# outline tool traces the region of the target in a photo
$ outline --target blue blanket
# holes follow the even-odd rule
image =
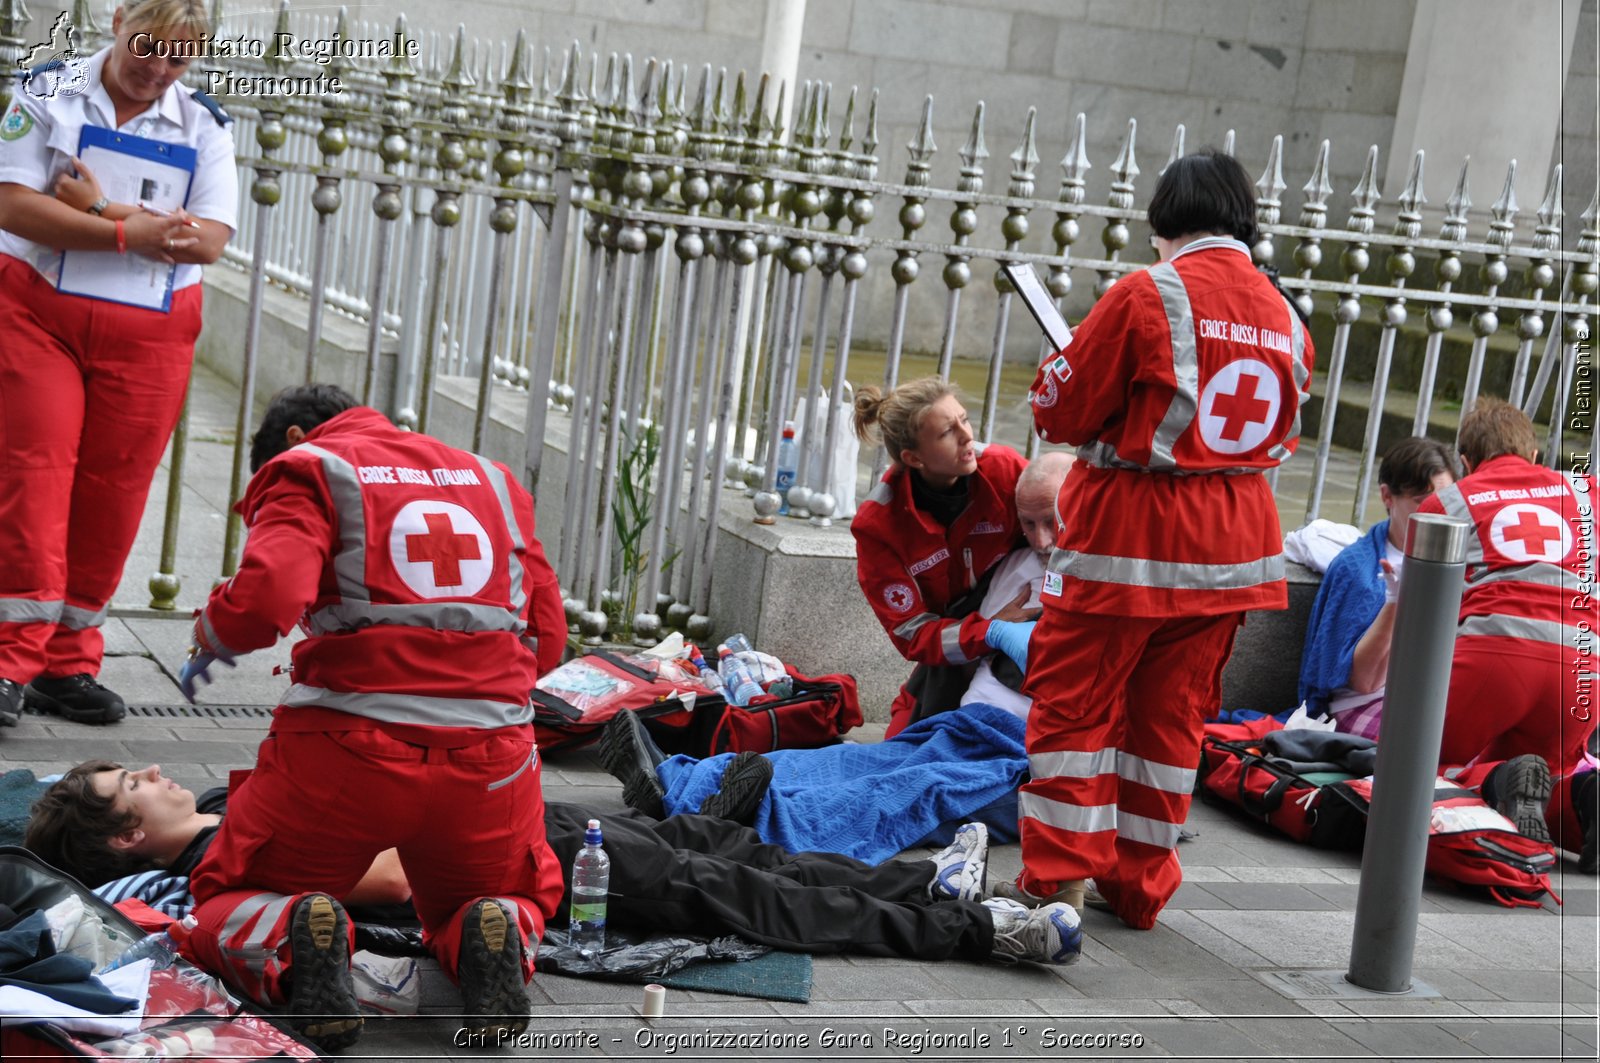
[[[935,833],[981,815],[998,841],[1016,837],[1016,792],[1025,775],[1024,723],[1004,710],[985,704],[974,704],[914,723],[888,741],[869,744],[843,744],[816,749],[776,751],[767,755],[775,768],[773,781],[753,824],[764,840],[794,851],[835,852],[878,864]],[[732,753],[699,760],[677,755],[659,766],[667,813],[694,812],[718,784]]]
[[[1331,692],[1348,685],[1355,647],[1384,604],[1385,586],[1380,563],[1384,557],[1389,521],[1379,521],[1364,537],[1342,550],[1328,568],[1314,602],[1303,649],[1298,693],[1313,716],[1326,713]]]

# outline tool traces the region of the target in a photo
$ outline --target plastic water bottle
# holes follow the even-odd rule
[[[754,651],[748,636],[742,633],[737,633],[727,638],[723,644],[733,653],[737,654]]]
[[[95,973],[105,973],[148,958],[153,961],[153,969],[162,970],[171,967],[175,962],[178,955],[180,939],[187,937],[197,924],[195,916],[187,916],[178,923],[170,924],[167,928],[142,938]],[[175,927],[179,932],[175,934]]]
[[[569,944],[585,952],[602,952],[605,948],[610,859],[603,849],[601,825],[599,819],[589,819],[585,835],[585,845],[574,860],[572,876],[572,899],[569,928]]]
[[[728,694],[725,682],[717,669],[710,666],[706,661],[699,649],[695,646],[692,650],[689,660],[697,669],[700,677],[712,693],[727,698]]]
[[[748,705],[752,699],[761,695],[764,691],[756,677],[750,670],[749,665],[730,650],[726,643],[719,648],[719,671],[727,689],[726,699],[731,704],[741,707]]]
[[[788,491],[795,483],[798,467],[798,448],[796,442],[796,431],[793,421],[786,421],[782,434],[778,453],[775,484],[775,490],[781,499],[779,513],[785,514],[789,513]]]

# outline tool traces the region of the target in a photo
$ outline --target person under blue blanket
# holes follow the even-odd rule
[[[655,745],[633,713],[621,713],[608,723],[600,744],[601,762],[624,784],[623,797],[634,807],[658,818],[679,811],[712,814],[751,826],[769,843],[837,853],[869,861],[884,860],[912,845],[948,843],[961,822],[983,822],[997,842],[1017,839],[1017,789],[1028,771],[1023,741],[1031,700],[1020,692],[1022,671],[1007,654],[984,657],[971,672],[958,708],[923,717],[882,743],[721,755],[701,760],[681,756],[668,759]],[[1008,609],[1036,615],[1047,560],[1056,538],[1055,500],[1073,460],[1065,451],[1046,451],[1032,461],[1016,482],[1016,507],[1029,546],[1011,552],[992,568],[978,614],[993,618]],[[1025,646],[1031,623],[1007,622]]]
[[[1379,468],[1380,494],[1389,516],[1335,558],[1325,574],[1312,608],[1302,655],[1298,694],[1313,717],[1331,713],[1338,730],[1376,739],[1383,702],[1383,687],[1388,667],[1396,595],[1408,521],[1425,497],[1455,481],[1455,458],[1447,444],[1412,436],[1390,447]]]
[[[937,843],[965,821],[984,822],[996,842],[1017,839],[1017,790],[1027,771],[1023,720],[1000,707],[975,703],[918,721],[885,742],[757,753],[723,754],[709,758],[665,757],[633,713],[621,713],[608,724],[601,743],[601,760],[624,784],[624,798],[637,809],[657,815],[691,810],[732,819],[755,828],[764,841],[790,848],[838,853],[868,862],[881,861],[919,843]]]

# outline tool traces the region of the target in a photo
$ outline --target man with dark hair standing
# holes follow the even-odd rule
[[[1594,476],[1559,473],[1535,463],[1538,443],[1531,420],[1514,405],[1481,397],[1462,420],[1458,444],[1467,476],[1424,501],[1418,512],[1448,514],[1473,524],[1440,756],[1442,766],[1467,766],[1455,776],[1463,785],[1481,785],[1484,798],[1512,819],[1521,833],[1540,840],[1555,840],[1564,848],[1582,851],[1582,870],[1596,872],[1596,774],[1574,775],[1594,726],[1592,691],[1599,612],[1595,596]]]
[[[384,850],[397,849],[427,940],[446,971],[462,984],[469,1024],[490,1034],[526,1026],[533,948],[562,893],[561,873],[545,841],[539,767],[529,696],[537,676],[560,661],[567,631],[555,577],[534,534],[533,500],[503,465],[394,426],[335,387],[308,384],[276,395],[251,446],[253,477],[238,509],[251,531],[237,572],[214,593],[195,624],[195,650],[181,677],[188,697],[212,665],[270,645],[299,623],[309,636],[294,647],[292,680],[251,776],[233,793],[230,812],[191,881],[200,924],[191,940],[198,955],[262,1003],[286,1003],[304,1033],[326,1049],[353,1043],[360,1028],[348,966],[350,926],[340,903]],[[286,939],[294,974],[279,955]]]
[[[1111,908],[1130,927],[1149,929],[1182,880],[1176,848],[1193,787],[1203,720],[1219,707],[1220,675],[1246,610],[1286,608],[1287,595],[1277,510],[1265,474],[1296,447],[1314,357],[1309,336],[1292,303],[1250,261],[1256,230],[1252,183],[1232,156],[1207,151],[1178,159],[1163,172],[1147,210],[1161,262],[1119,279],[1084,318],[1070,345],[1041,366],[1031,393],[1036,428],[1046,441],[1078,446],[1078,457],[1058,497],[1061,528],[1042,589],[1043,614],[1031,639],[1024,692],[1035,700],[1026,735],[1032,779],[1020,793],[1023,875],[999,895],[1081,903],[1086,878],[1092,877]]]

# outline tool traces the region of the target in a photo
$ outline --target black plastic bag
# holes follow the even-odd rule
[[[568,945],[566,929],[547,929],[535,961],[536,970],[546,973],[620,981],[649,982],[666,976],[692,963],[704,960],[748,961],[771,952],[770,947],[749,942],[733,935],[710,939],[686,935],[657,935],[636,939],[612,927],[608,932],[608,948],[601,952],[585,952]]]

